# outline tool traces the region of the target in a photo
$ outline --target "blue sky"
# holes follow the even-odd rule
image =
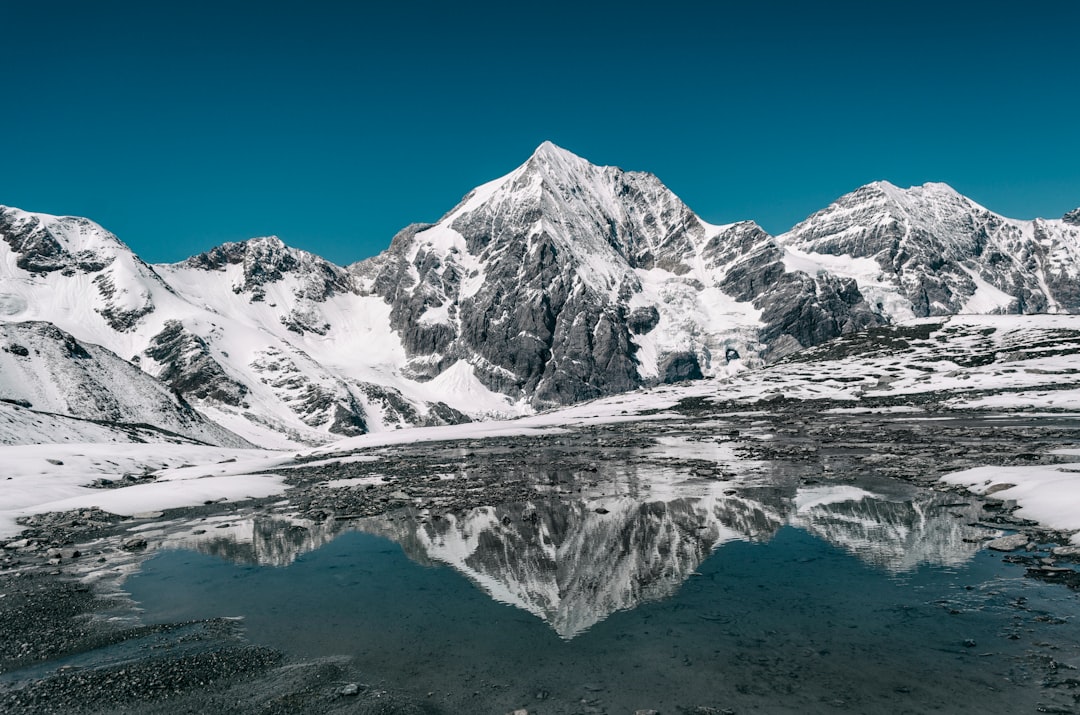
[[[902,186],[942,180],[999,213],[1018,218],[1057,217],[1080,204],[1080,52],[1075,48],[1080,2],[713,2],[379,3],[317,2],[64,2],[10,0],[3,10],[0,203],[42,212],[88,216],[109,228],[150,262],[179,260],[224,241],[269,234],[343,264],[375,254],[407,223],[436,220],[474,186],[512,170],[546,138],[596,163],[654,172],[706,220],[721,223],[752,218],[776,234],[859,185],[882,178]]]

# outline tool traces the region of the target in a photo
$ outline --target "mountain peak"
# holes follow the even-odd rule
[[[548,140],[544,140],[534,151],[531,158],[535,159],[538,158],[550,161],[553,160],[569,160],[586,161],[580,157]]]
[[[1066,223],[1074,225],[1080,226],[1080,207],[1068,212],[1063,216],[1062,220]]]
[[[523,168],[527,169],[531,168],[539,171],[548,176],[555,175],[564,176],[568,174],[579,176],[597,167],[587,160],[571,152],[556,145],[549,141],[544,141],[534,152]]]
[[[862,189],[872,189],[895,201],[904,203],[910,201],[914,198],[925,198],[940,197],[952,199],[963,196],[947,183],[939,182],[926,182],[920,185],[912,186],[904,189],[886,180],[878,180],[867,185]]]

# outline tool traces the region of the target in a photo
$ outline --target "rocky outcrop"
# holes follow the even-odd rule
[[[163,330],[152,338],[144,354],[160,365],[156,376],[178,393],[189,398],[212,400],[233,406],[244,406],[244,398],[248,391],[246,386],[229,376],[213,356],[205,340],[185,329],[182,323],[176,320],[166,321]]]
[[[64,244],[37,215],[8,209],[0,206],[0,239],[7,243],[17,256],[16,263],[18,268],[33,273],[48,273],[56,271],[91,273],[100,271],[109,265],[113,259],[108,253],[87,248],[72,252]],[[64,228],[73,231],[86,231],[95,225],[85,219],[64,217]]]
[[[257,302],[265,298],[265,285],[283,280],[289,274],[299,275],[302,279],[296,289],[297,297],[318,302],[338,293],[349,292],[352,288],[348,273],[340,267],[309,253],[288,247],[276,235],[223,244],[207,252],[193,257],[184,262],[182,266],[210,271],[224,271],[231,266],[237,266],[239,270],[232,284],[233,292],[249,294],[252,301]]]
[[[165,385],[103,347],[80,341],[50,323],[34,322],[0,323],[0,400],[37,412],[113,425],[148,426],[198,441],[227,446],[251,446],[242,439],[207,420]]]

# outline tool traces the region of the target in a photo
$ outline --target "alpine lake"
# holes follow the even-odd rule
[[[126,551],[107,533],[84,547],[102,553],[95,572],[83,571],[96,594],[74,618],[92,617],[99,634],[49,658],[16,662],[0,675],[0,708],[8,712],[137,712],[580,713],[1080,713],[1080,582],[1074,561],[1051,553],[1066,541],[1012,515],[1012,505],[939,486],[938,476],[972,466],[1052,460],[1051,450],[1080,443],[1080,420],[1066,416],[912,413],[825,414],[822,408],[728,413],[681,404],[683,419],[636,419],[521,436],[388,447],[289,467],[286,498],[171,512],[121,527],[144,535],[146,548]],[[987,549],[989,540],[1011,533],[1029,534],[1029,545],[1010,553]]]

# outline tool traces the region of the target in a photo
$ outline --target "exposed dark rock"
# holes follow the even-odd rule
[[[117,294],[112,277],[109,273],[101,273],[92,280],[106,302],[105,307],[96,309],[98,313],[102,315],[113,329],[119,332],[127,332],[133,329],[141,318],[154,311],[154,305],[148,294],[143,295],[140,305],[133,308],[126,308],[116,305],[112,300]]]
[[[1078,208],[1068,212],[1064,215],[1062,220],[1068,224],[1080,226],[1080,208]]]
[[[767,355],[777,357],[808,346],[816,345],[843,334],[884,324],[888,318],[875,312],[863,297],[853,279],[837,278],[827,274],[812,277],[802,272],[787,272],[783,263],[783,251],[774,243],[770,241],[758,245],[756,250],[732,268],[721,283],[721,289],[738,300],[750,301],[762,311],[761,318],[765,326],[761,332],[761,339],[769,346]]]
[[[90,251],[69,252],[49,231],[36,216],[23,215],[25,220],[18,221],[15,213],[0,210],[0,239],[4,240],[18,256],[16,264],[20,269],[36,273],[45,273],[64,270],[79,271],[86,273],[98,272],[111,264],[113,257],[100,254]],[[77,224],[90,224],[89,220],[72,218],[67,220]]]
[[[186,266],[211,271],[222,271],[229,265],[243,265],[242,279],[232,287],[236,293],[248,293],[252,302],[265,301],[265,286],[282,280],[289,274],[299,277],[294,293],[298,299],[320,302],[335,294],[353,291],[351,280],[346,270],[312,254],[289,247],[276,237],[263,237],[240,242],[227,243],[184,261]],[[295,324],[305,330],[312,330],[300,320]]]
[[[218,362],[213,358],[207,345],[203,339],[187,330],[179,321],[171,320],[166,322],[163,330],[152,338],[145,354],[160,364],[162,369],[158,377],[180,394],[189,397],[215,400],[233,406],[241,406],[249,388],[230,378]]]
[[[688,352],[681,352],[669,355],[661,366],[662,381],[668,384],[690,380],[702,379],[703,375],[696,354]]]
[[[627,323],[628,327],[633,334],[638,335],[646,334],[653,330],[659,322],[660,316],[656,307],[651,305],[634,309],[627,317]]]

